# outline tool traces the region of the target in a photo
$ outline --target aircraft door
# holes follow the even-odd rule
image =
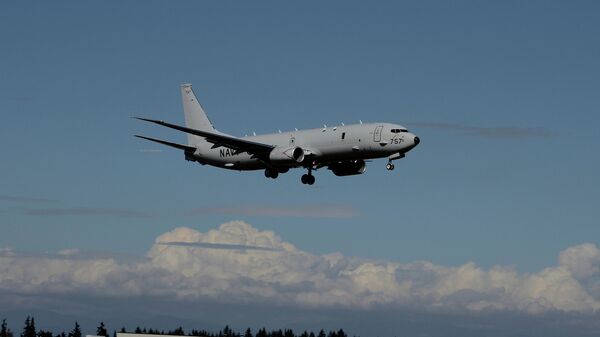
[[[377,126],[374,132],[374,142],[379,142],[381,141],[381,137],[383,126]]]

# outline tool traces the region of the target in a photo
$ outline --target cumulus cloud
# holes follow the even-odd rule
[[[378,261],[345,256],[339,253],[316,255],[304,251],[287,242],[271,231],[260,231],[244,222],[234,221],[204,233],[189,228],[181,227],[160,235],[143,260],[127,264],[109,256],[81,259],[76,258],[78,251],[65,251],[58,254],[61,258],[22,255],[6,249],[0,255],[0,291],[30,294],[79,294],[120,297],[145,296],[174,299],[187,302],[207,300],[225,303],[254,303],[286,305],[304,308],[371,308],[375,306],[417,307],[426,309],[475,312],[495,310],[535,313],[554,311],[589,313],[600,309],[600,300],[593,289],[600,265],[600,250],[594,244],[585,244],[569,248],[559,254],[558,265],[546,268],[536,273],[519,273],[512,268],[498,266],[486,270],[470,262],[458,267],[448,267],[427,262],[401,263]],[[198,247],[212,247],[218,249],[198,249]]]
[[[268,247],[254,246],[234,244],[213,243],[201,242],[158,242],[157,244],[168,246],[194,247],[197,248],[221,249],[230,250],[248,250],[271,251],[277,251],[278,249]]]

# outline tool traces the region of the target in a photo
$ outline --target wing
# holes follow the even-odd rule
[[[209,142],[213,144],[212,148],[225,147],[236,150],[236,151],[249,153],[252,157],[267,160],[270,152],[276,146],[267,144],[250,141],[222,134],[198,130],[164,122],[165,121],[155,120],[137,117],[132,117],[136,119],[153,123],[187,133],[203,137]]]

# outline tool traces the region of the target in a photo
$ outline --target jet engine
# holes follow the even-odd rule
[[[270,152],[269,157],[270,161],[274,164],[287,165],[291,165],[300,163],[304,161],[304,150],[299,147],[289,147],[277,146]]]
[[[329,165],[328,168],[337,176],[343,176],[356,175],[363,174],[366,170],[366,164],[364,160],[356,160],[352,161],[346,161],[334,163]]]

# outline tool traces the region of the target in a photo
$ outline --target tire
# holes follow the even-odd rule
[[[275,179],[278,177],[279,173],[278,171],[270,169],[265,169],[265,173],[264,171],[265,177]]]
[[[303,184],[307,184],[308,182],[308,175],[305,174],[301,176],[301,181]]]

